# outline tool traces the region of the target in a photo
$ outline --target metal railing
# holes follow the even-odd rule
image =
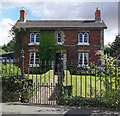
[[[27,94],[25,92],[23,96],[27,96],[29,103],[38,104],[50,104],[55,105],[58,101],[60,99],[64,97],[69,97],[67,98],[79,96],[85,98],[89,98],[102,99],[105,94],[107,98],[107,96],[111,90],[120,88],[120,66],[119,62],[114,65],[115,66],[108,67],[106,64],[99,66],[95,64],[93,65],[90,64],[89,66],[78,67],[78,64],[68,63],[63,65],[63,63],[59,64],[55,64],[55,62],[51,62],[47,63],[46,62],[44,63],[40,63],[39,67],[35,66],[33,67],[28,65],[28,71],[24,72],[24,76],[27,80],[26,87]],[[4,71],[7,70],[9,74],[12,68],[13,73],[15,73],[15,71],[19,72],[19,69],[16,64],[14,59],[12,62],[14,61],[15,62],[11,64],[10,59],[9,62],[4,62],[8,60],[5,60],[1,59],[0,63],[4,65]],[[1,67],[1,68],[3,72],[3,67]],[[67,67],[64,70],[63,67]],[[108,85],[105,84],[107,83]]]

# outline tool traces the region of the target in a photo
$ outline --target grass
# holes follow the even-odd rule
[[[49,70],[49,71],[43,74],[28,74],[30,75],[26,74],[26,76],[25,74],[26,78],[31,79],[33,80],[33,84],[31,90],[32,88],[32,96],[36,95],[38,91],[39,91],[41,87],[49,81],[49,79],[53,77],[54,73],[54,71],[53,70]]]
[[[101,77],[86,75],[70,75],[70,72],[67,70],[63,71],[65,72],[64,82],[64,86],[71,86],[72,84],[72,95],[75,96],[88,97],[88,99],[91,95],[92,98],[95,98],[95,95],[97,98],[97,95],[100,95],[100,89],[102,93],[103,90],[105,90],[103,82],[101,82],[99,78]],[[54,74],[54,71],[52,70],[50,70],[44,74],[40,75],[41,74],[26,74],[27,78],[29,75],[29,79],[32,79],[33,81],[32,90],[33,88],[33,96],[37,94],[37,93],[40,89],[40,87],[41,87],[48,82],[50,78],[52,78]],[[37,88],[38,86],[38,82],[39,84],[39,88]]]
[[[47,83],[48,80],[52,77],[53,77],[53,72],[54,74],[53,70],[49,70],[49,71],[43,74],[28,74],[30,75],[26,74],[27,78],[28,78],[33,80],[33,84],[35,84],[39,82],[40,85]]]
[[[7,53],[5,51],[0,48],[0,54],[2,54]]]
[[[95,97],[95,85],[96,87],[96,92],[100,90],[100,86],[101,86],[101,90],[105,90],[105,89],[102,82],[101,81],[101,85],[100,82],[99,77],[92,76],[88,75],[70,75],[70,72],[69,71],[65,71],[64,86],[68,85],[67,86],[73,85],[72,86],[72,95],[74,96],[89,97],[90,97],[90,93],[91,93],[91,97]],[[91,92],[90,86],[90,82],[91,83],[91,87],[93,88]],[[96,86],[95,84],[96,81]]]

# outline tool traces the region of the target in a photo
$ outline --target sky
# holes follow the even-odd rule
[[[114,0],[108,1],[107,0],[104,2],[99,2],[95,0],[90,2],[86,1],[72,0],[56,0],[58,1],[52,0],[43,0],[45,1],[39,0],[17,0],[17,2],[14,0],[5,0],[1,2],[0,7],[0,32],[3,32],[1,33],[0,34],[0,46],[8,43],[12,38],[10,35],[9,31],[15,23],[18,19],[19,21],[20,14],[20,10],[21,10],[23,6],[27,12],[27,19],[30,20],[53,20],[57,19],[62,20],[73,20],[71,19],[77,20],[90,19],[94,19],[95,11],[97,7],[99,7],[101,11],[101,17],[104,21],[108,28],[105,30],[104,37],[105,44],[112,43],[115,39],[116,35],[118,35],[118,1],[112,1]]]

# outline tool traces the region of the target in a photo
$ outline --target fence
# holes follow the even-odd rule
[[[64,98],[69,98],[79,96],[84,98],[95,99],[102,99],[103,97],[107,97],[110,92],[116,89],[120,88],[120,66],[119,61],[114,62],[116,63],[112,63],[115,65],[108,66],[106,61],[104,65],[98,66],[95,64],[91,64],[87,66],[78,67],[78,64],[68,63],[64,66],[63,65],[63,63],[59,64],[55,64],[54,62],[50,63],[42,63],[41,62],[40,67],[35,67],[35,65],[32,71],[28,65],[28,72],[27,70],[25,74],[24,72],[25,81],[27,82],[24,82],[25,88],[24,92],[21,94],[22,100],[23,100],[30,103],[37,104],[50,104],[54,105]],[[3,63],[4,69],[2,66],[2,69],[10,74],[10,73],[12,69],[12,73],[16,73],[17,75],[21,75],[19,68],[17,67],[15,62],[11,64],[10,62],[4,64],[2,60],[1,61],[2,65]],[[66,67],[65,70],[63,67]]]

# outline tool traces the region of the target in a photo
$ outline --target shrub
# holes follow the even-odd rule
[[[3,101],[7,101],[10,95],[11,96],[15,94],[20,94],[24,93],[25,90],[26,92],[26,86],[25,88],[26,80],[27,79],[22,79],[21,72],[20,68],[19,68],[16,66],[12,64],[5,64],[7,65],[1,64],[2,78],[2,97]]]

